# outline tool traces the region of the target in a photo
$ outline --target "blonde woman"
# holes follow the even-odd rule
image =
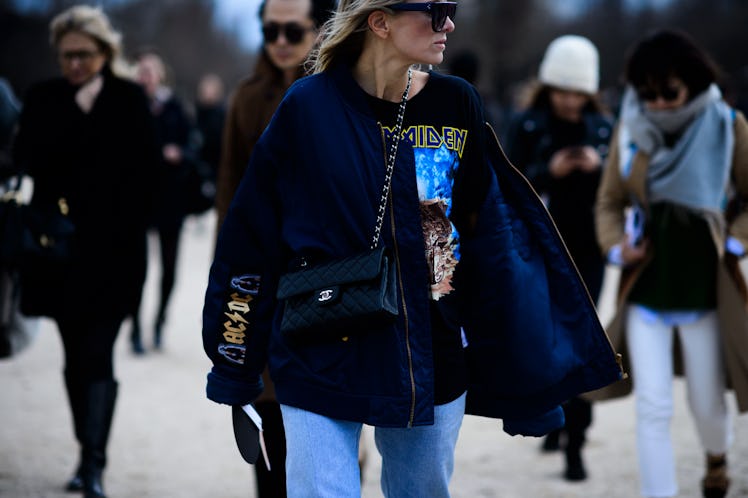
[[[106,463],[106,448],[118,388],[113,369],[113,347],[123,319],[139,293],[145,276],[146,211],[151,195],[149,174],[158,158],[152,123],[145,95],[137,85],[116,75],[114,71],[121,48],[120,37],[101,10],[86,6],[75,6],[59,14],[50,24],[51,43],[57,54],[62,76],[34,85],[25,97],[14,151],[16,164],[35,181],[32,204],[46,205],[64,197],[75,231],[74,250],[71,261],[61,266],[27,268],[22,272],[23,290],[22,311],[27,314],[48,316],[54,319],[61,335],[65,354],[64,378],[73,417],[76,438],[80,445],[79,467],[66,488],[71,491],[83,491],[87,497],[104,497],[101,477]]]
[[[447,497],[454,463],[454,449],[465,412],[503,418],[506,432],[539,435],[564,424],[560,401],[585,389],[582,378],[597,386],[618,378],[619,372],[588,297],[568,258],[560,260],[559,241],[546,231],[553,227],[547,217],[528,230],[539,230],[540,242],[514,240],[534,252],[555,248],[548,256],[565,274],[547,282],[542,258],[515,268],[512,263],[524,249],[501,250],[497,245],[513,243],[503,216],[493,165],[513,180],[515,210],[543,209],[523,179],[500,158],[496,141],[487,133],[482,105],[475,89],[462,79],[412,67],[441,64],[457,11],[456,2],[394,2],[390,0],[342,0],[334,17],[323,27],[321,44],[311,61],[315,74],[297,81],[287,93],[257,145],[220,230],[205,300],[203,328],[204,348],[213,362],[206,393],[212,401],[236,406],[253,402],[262,391],[261,375],[267,362],[281,408],[287,443],[286,473],[288,497],[361,497],[357,447],[363,424],[374,426],[376,446],[382,457],[381,487],[385,496]],[[398,314],[387,323],[359,320],[339,330],[325,324],[300,338],[281,331],[279,324],[284,304],[275,297],[280,274],[359,253],[371,245],[382,199],[385,207],[378,239],[396,262]],[[514,303],[517,297],[556,308],[554,300],[541,297],[547,288],[565,287],[575,316],[559,322],[590,331],[589,335],[557,330],[552,313],[538,312],[524,320],[528,302]],[[585,357],[540,364],[534,359],[553,353],[542,348],[579,336],[588,343],[572,349]],[[573,362],[588,375],[566,375]],[[387,172],[391,170],[391,188],[385,189]],[[512,271],[521,268],[529,272],[523,277]],[[561,336],[551,342],[547,333]]]

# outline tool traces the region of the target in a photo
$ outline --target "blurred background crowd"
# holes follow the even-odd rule
[[[559,2],[550,0],[501,1],[497,0],[461,0],[458,27],[452,35],[445,56],[445,68],[469,51],[475,63],[475,83],[492,107],[494,124],[502,130],[508,121],[507,113],[521,102],[526,81],[535,77],[538,62],[550,41],[565,33],[574,33],[590,38],[600,51],[600,87],[604,103],[612,110],[616,109],[626,48],[641,35],[656,27],[679,27],[690,33],[709,52],[714,55],[724,71],[723,92],[729,102],[744,110],[748,87],[748,64],[740,48],[748,38],[745,26],[748,19],[748,3],[738,0],[701,1],[697,0],[578,0]],[[132,57],[145,46],[155,47],[168,63],[173,89],[186,103],[195,101],[199,79],[206,73],[216,73],[229,89],[253,68],[261,40],[257,11],[259,0],[173,0],[154,2],[143,0],[102,0],[89,3],[101,5],[124,36],[125,55]],[[6,77],[17,95],[22,96],[29,84],[57,73],[56,56],[47,43],[48,24],[53,15],[77,2],[67,0],[0,0],[0,75]]]
[[[122,320],[127,319],[131,352],[140,356],[149,348],[160,350],[171,295],[175,288],[180,236],[185,217],[216,209],[219,226],[254,145],[288,86],[303,73],[300,63],[313,45],[325,0],[314,1],[311,13],[301,11],[299,22],[278,24],[273,8],[263,11],[265,25],[261,29],[260,0],[102,0],[84,3],[100,6],[122,35],[123,60],[118,60],[120,41],[96,13],[99,25],[84,16],[52,21],[52,51],[50,47],[50,19],[80,2],[64,0],[0,0],[0,90],[14,115],[26,104],[26,141],[18,140],[21,159],[36,167],[54,165],[61,157],[70,161],[65,166],[81,169],[81,149],[95,166],[97,140],[86,139],[109,126],[116,127],[131,112],[125,134],[110,134],[122,143],[101,147],[121,161],[120,151],[141,151],[144,156],[130,160],[142,168],[135,197],[154,198],[149,218],[134,226],[132,239],[143,244],[124,252],[140,255],[128,273],[135,289],[101,334],[97,323],[90,324],[91,337],[104,338],[101,372],[65,370],[65,381],[82,456],[67,489],[102,498],[101,475],[117,388],[110,354]],[[656,28],[678,28],[689,34],[718,62],[721,94],[729,105],[748,114],[748,63],[740,48],[747,39],[748,2],[744,0],[565,0],[461,0],[456,32],[452,33],[441,71],[461,76],[475,85],[485,101],[487,113],[510,157],[544,198],[594,299],[600,294],[605,262],[594,236],[593,208],[624,88],[624,67],[631,45]],[[104,120],[71,133],[80,116],[69,108],[50,109],[73,95],[54,86],[44,89],[46,108],[33,99],[33,84],[56,75],[60,68],[76,90],[75,103],[88,116],[105,80],[110,86],[120,75],[141,85],[147,99],[132,105],[122,104],[134,85],[123,82]],[[580,455],[592,417],[591,401],[577,397],[565,406],[567,425],[544,440],[541,451],[566,450],[565,479],[576,482],[588,478]],[[688,82],[687,71],[676,64],[661,82],[655,69],[644,64],[644,81],[635,81],[637,97],[652,108],[663,105],[674,110],[705,90]],[[147,336],[141,336],[141,288],[145,279],[145,228],[158,235],[161,276],[155,320],[142,324]],[[728,484],[725,455],[727,444],[717,450],[708,449],[704,496],[725,496]],[[71,345],[70,339],[88,324],[67,321],[66,313],[45,311],[32,314],[55,317],[64,339],[68,366],[85,364],[70,352],[89,353],[91,339]],[[269,435],[283,440],[279,411],[271,392],[268,399],[258,402]],[[131,132],[145,129],[147,109],[154,119],[156,134],[133,146]],[[284,488],[283,473],[277,483],[257,468],[258,490]],[[282,45],[295,56],[281,60],[271,48],[262,55],[262,32],[267,46]],[[92,281],[99,281],[94,258],[80,258]],[[132,192],[110,175],[111,192],[125,191],[128,206]],[[196,174],[200,183],[196,199],[184,197]],[[92,224],[110,219],[105,211],[91,209]],[[60,186],[57,176],[40,176],[53,189]],[[81,306],[91,306],[82,293],[71,292]],[[3,139],[0,159],[8,159],[9,141]],[[213,181],[211,193],[201,190],[205,177]],[[90,475],[91,448],[95,450],[95,477]],[[106,204],[117,195],[101,194],[96,200]],[[741,145],[745,143],[745,124],[740,115]],[[98,190],[80,188],[82,199]],[[744,257],[744,245],[735,252],[727,245],[728,252]],[[709,84],[713,75],[710,64],[704,64]],[[92,241],[102,235],[98,228],[90,231]],[[724,386],[703,390],[721,395]],[[656,68],[673,62],[657,58]],[[575,157],[554,159],[559,151]],[[124,160],[121,171],[134,174]],[[283,453],[273,468],[283,468]],[[122,223],[133,221],[128,211]],[[59,127],[48,126],[57,116]],[[358,461],[363,469],[365,450]],[[113,214],[124,213],[113,204]]]

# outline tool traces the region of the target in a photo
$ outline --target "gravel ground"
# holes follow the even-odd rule
[[[211,215],[189,220],[185,228],[177,285],[166,329],[164,351],[139,357],[131,356],[124,330],[117,341],[115,366],[121,389],[111,435],[105,483],[109,498],[142,497],[233,497],[254,498],[253,470],[242,461],[234,445],[229,408],[210,403],[204,396],[205,375],[210,367],[201,347],[200,330],[201,301],[211,256],[214,220]],[[502,432],[500,421],[469,416],[464,421],[457,449],[452,491],[454,498],[629,498],[638,496],[632,397],[597,404],[584,455],[590,477],[582,483],[567,483],[562,479],[563,461],[561,454],[541,454],[539,439],[511,437]],[[62,357],[60,340],[52,322],[41,320],[35,342],[15,358],[0,360],[0,496],[9,498],[70,497],[60,489],[75,467],[77,450],[62,381]],[[676,411],[673,426],[681,498],[698,498],[703,462],[686,406],[683,384],[676,380]],[[735,444],[730,453],[733,484],[729,498],[748,497],[748,415],[735,416]],[[365,432],[368,455],[362,497],[379,498],[378,474],[380,466],[370,431]],[[150,344],[150,324],[155,311],[154,294],[158,270],[149,272],[143,311],[146,344]]]

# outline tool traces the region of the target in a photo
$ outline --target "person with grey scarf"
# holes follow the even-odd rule
[[[728,408],[727,385],[735,391],[739,412],[748,411],[748,344],[745,283],[739,264],[748,247],[748,212],[744,200],[748,194],[748,121],[724,101],[717,83],[719,70],[707,53],[682,31],[660,30],[641,39],[629,53],[625,70],[626,85],[618,124],[595,204],[597,239],[609,262],[622,266],[617,312],[607,329],[616,349],[628,352],[629,385],[618,386],[618,394],[626,393],[632,384],[636,400],[637,438],[641,495],[652,498],[678,496],[673,447],[669,432],[673,411],[672,374],[685,374],[690,409],[706,460],[706,472],[701,483],[704,498],[723,498],[730,484],[726,458],[732,442],[731,414]],[[675,339],[680,346],[673,356]]]

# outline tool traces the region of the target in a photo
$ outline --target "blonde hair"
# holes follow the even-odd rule
[[[311,52],[306,65],[312,73],[318,73],[326,70],[343,60],[354,60],[361,54],[368,29],[368,18],[371,13],[380,10],[391,12],[387,7],[395,2],[391,0],[340,0],[337,10],[331,19],[325,23],[321,30],[321,41],[318,47]]]
[[[119,69],[119,65],[125,63],[121,61],[122,43],[122,35],[113,28],[108,18],[101,8],[84,5],[76,5],[60,13],[52,19],[49,26],[50,34],[50,43],[56,48],[63,36],[71,32],[77,32],[88,36],[95,40],[105,54],[113,71]]]

